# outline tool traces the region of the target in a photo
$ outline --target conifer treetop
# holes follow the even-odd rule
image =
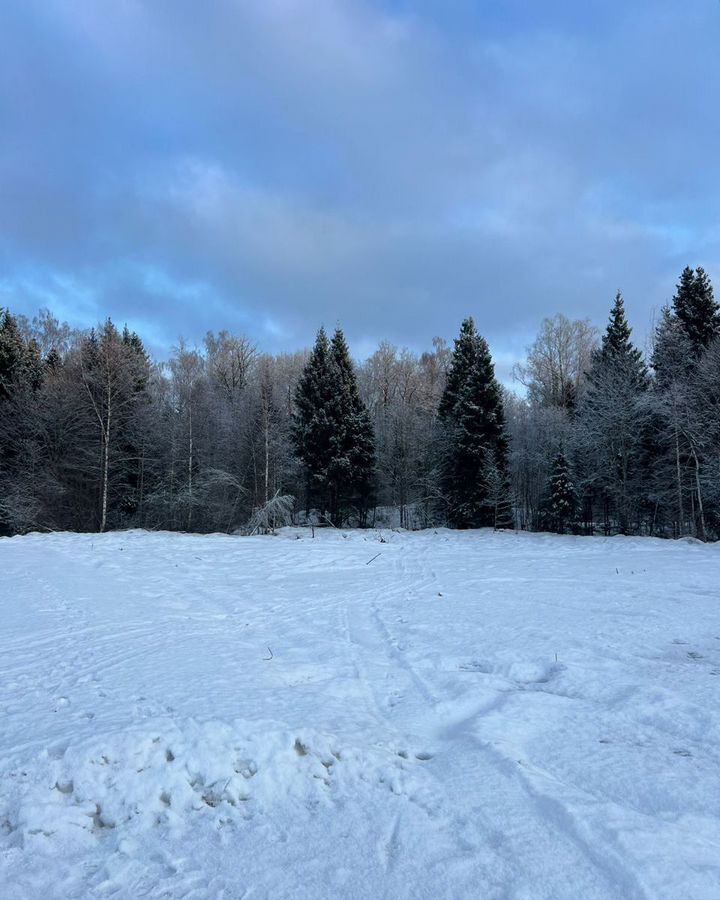
[[[602,353],[606,356],[619,356],[633,352],[637,353],[630,340],[632,331],[627,320],[624,307],[624,300],[620,291],[618,290],[610,313],[608,325],[605,333],[602,338]]]
[[[695,269],[686,266],[681,274],[673,301],[673,311],[692,343],[696,356],[700,355],[720,332],[720,306],[715,299],[712,285],[708,275],[702,267]]]
[[[588,374],[590,394],[607,376],[624,378],[638,389],[643,390],[648,386],[648,377],[647,368],[641,350],[635,347],[631,339],[632,330],[626,318],[623,295],[618,290],[611,310],[607,327],[603,335],[600,349],[595,353],[592,367]]]

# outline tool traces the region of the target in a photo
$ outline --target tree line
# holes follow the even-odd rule
[[[513,370],[523,392],[505,390],[497,380],[488,344],[467,317],[452,349],[438,337],[427,352],[415,353],[383,342],[367,360],[354,364],[341,328],[329,336],[321,327],[312,350],[289,354],[264,355],[245,336],[208,332],[200,349],[180,342],[167,362],[153,362],[137,334],[108,321],[89,331],[73,330],[44,310],[31,320],[0,310],[0,534],[39,530],[103,530],[133,527],[203,532],[269,529],[288,520],[344,525],[505,527],[562,532],[720,538],[720,309],[706,271],[687,267],[682,273],[671,304],[662,310],[648,355],[634,345],[621,294],[617,293],[602,335],[587,321],[546,318],[525,362]]]

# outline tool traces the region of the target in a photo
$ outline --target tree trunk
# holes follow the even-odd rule
[[[692,453],[695,465],[695,478],[698,504],[699,536],[704,543],[706,540],[706,530],[700,476],[700,462],[694,447],[691,445]]]
[[[138,491],[139,495],[138,500],[138,516],[141,527],[144,525],[144,511],[143,507],[144,503],[144,481],[145,459],[145,438],[143,437],[141,448],[140,461],[139,478]]]
[[[678,537],[682,537],[684,522],[684,514],[682,494],[682,481],[680,459],[679,434],[677,426],[675,424],[675,444],[676,466],[677,488],[678,510],[679,521],[678,522]]]
[[[188,505],[187,530],[191,531],[193,502],[193,476],[192,472],[193,464],[193,434],[192,411],[192,400],[190,400],[189,409],[189,447],[188,470]]]
[[[111,419],[111,391],[109,379],[108,378],[107,393],[107,412],[104,439],[103,470],[102,505],[100,532],[104,532],[107,524],[108,488],[109,474],[109,454]]]
[[[264,461],[265,465],[264,470],[264,499],[267,504],[269,497],[269,424],[268,405],[265,401],[264,406]]]

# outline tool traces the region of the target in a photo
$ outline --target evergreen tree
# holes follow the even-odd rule
[[[37,396],[43,381],[43,367],[37,341],[24,339],[15,317],[8,310],[0,311],[0,532],[22,530],[35,524],[35,517],[39,512],[35,489],[44,474],[37,470],[38,434]]]
[[[651,358],[651,366],[655,374],[654,385],[656,389],[665,390],[673,383],[682,382],[688,379],[693,368],[693,345],[681,322],[668,306],[662,308],[660,321],[655,330],[653,352]]]
[[[577,437],[586,484],[601,501],[606,533],[610,530],[613,515],[620,531],[627,534],[633,517],[638,514],[641,501],[641,480],[640,461],[646,436],[647,411],[641,400],[649,385],[647,369],[640,351],[631,343],[631,330],[626,319],[622,295],[617,292],[600,349],[594,355],[585,396],[580,410]]]
[[[542,519],[548,529],[560,534],[565,533],[566,529],[574,520],[577,512],[578,502],[576,490],[570,474],[569,464],[564,454],[561,450],[555,457],[551,474],[549,479],[543,504]]]
[[[706,272],[699,266],[694,272],[690,267],[686,267],[681,274],[673,301],[674,312],[691,342],[695,356],[700,356],[716,336],[720,334],[720,305],[715,301],[712,285]]]
[[[296,390],[293,438],[297,454],[306,473],[306,510],[315,502],[328,512],[333,524],[340,525],[348,505],[358,507],[360,521],[364,520],[373,485],[375,456],[373,431],[368,412],[359,395],[355,374],[343,333],[337,328],[331,343],[321,327],[309,360],[303,371]]]
[[[440,402],[438,414],[441,431],[441,485],[448,504],[448,521],[453,527],[510,526],[509,502],[500,502],[495,488],[493,498],[489,498],[489,485],[495,484],[499,473],[506,494],[509,493],[507,459],[508,453],[502,393],[494,373],[494,368],[487,343],[477,332],[472,317],[462,323],[460,334],[456,340],[446,387]],[[497,521],[496,512],[504,511],[501,521]]]
[[[375,442],[372,424],[369,413],[360,396],[356,377],[342,329],[337,328],[333,336],[330,347],[332,361],[336,370],[339,389],[336,393],[336,416],[337,426],[334,438],[334,455],[331,471],[336,474],[342,500],[356,506],[361,524],[365,524],[368,505],[372,494],[375,477]]]
[[[473,318],[469,317],[462,322],[459,336],[454,342],[454,349],[444,391],[441,397],[438,409],[438,414],[441,419],[449,419],[454,415],[454,411],[476,365],[479,352],[479,343],[482,339],[477,333]]]
[[[28,351],[17,324],[15,317],[7,310],[0,310],[0,402],[9,400],[17,386],[22,383],[27,375],[29,360]]]
[[[632,344],[631,337],[632,331],[627,321],[622,294],[618,290],[610,314],[608,324],[602,338],[599,353],[594,359],[596,375],[598,369],[603,366],[619,368],[624,376],[631,379],[633,387],[644,390],[648,387],[649,382],[647,368],[641,351]]]
[[[127,404],[119,424],[119,452],[116,491],[121,512],[126,520],[139,515],[142,510],[146,453],[146,435],[150,405],[148,386],[150,375],[150,360],[140,337],[125,325],[122,335],[122,346],[121,365],[127,370]]]
[[[335,397],[329,343],[325,330],[322,326],[317,334],[315,344],[296,387],[294,398],[295,408],[293,422],[292,436],[296,451],[305,473],[306,513],[318,500],[323,509],[327,508],[328,500],[326,494],[328,478],[328,466],[332,457],[333,428],[334,424],[331,409]]]

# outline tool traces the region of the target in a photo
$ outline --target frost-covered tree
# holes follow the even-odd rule
[[[587,320],[570,320],[561,314],[543,320],[541,330],[533,344],[529,347],[526,363],[516,365],[513,369],[513,376],[527,388],[528,401],[535,406],[564,409],[569,413],[573,413],[583,393],[587,372],[591,364],[593,352],[597,344],[597,329]]]
[[[714,476],[717,451],[713,444],[712,386],[714,349],[720,334],[720,309],[714,299],[712,285],[704,270],[686,267],[681,274],[671,308],[665,308],[655,333],[652,366],[655,374],[651,396],[651,405],[656,451],[648,468],[648,478],[652,484],[658,516],[661,522],[669,522],[676,537],[690,532],[705,540],[714,522]]]
[[[555,457],[562,447],[573,445],[573,437],[576,429],[575,420],[561,407],[541,406],[509,393],[505,400],[510,448],[509,462],[513,496],[515,500],[517,523],[520,528],[529,529],[542,528],[541,513],[547,484]]]
[[[406,349],[401,350],[384,340],[359,369],[359,386],[371,416],[376,442],[378,480],[377,489],[378,504],[382,507],[396,507],[400,524],[405,527],[434,524],[433,509],[438,499],[437,474],[432,451],[436,410],[443,391],[448,352],[443,340],[436,338],[433,342],[433,350],[418,355]]]
[[[277,493],[253,511],[247,527],[250,533],[275,534],[275,528],[291,525],[295,498],[290,495],[281,495]]]
[[[642,456],[646,431],[647,411],[642,401],[648,386],[648,372],[640,351],[632,344],[630,327],[626,320],[623,297],[617,292],[600,348],[594,355],[584,398],[578,413],[576,441],[580,458],[585,491],[600,504],[600,513],[607,533],[615,526],[623,534],[637,526],[642,506]]]
[[[568,461],[564,453],[560,451],[555,458],[551,475],[548,482],[544,499],[542,520],[545,528],[560,534],[564,534],[568,528],[575,520],[578,504],[577,493],[571,475]]]
[[[398,521],[405,526],[504,524],[512,518],[520,528],[548,527],[547,504],[557,454],[563,450],[580,501],[572,527],[669,535],[692,534],[710,539],[720,537],[720,344],[717,307],[708,275],[700,268],[683,271],[673,304],[664,310],[655,334],[650,385],[618,296],[599,349],[592,325],[556,316],[546,320],[517,375],[528,390],[523,397],[502,390],[495,379],[487,346],[467,321],[451,355],[443,340],[434,338],[432,350],[419,354],[384,343],[355,372],[342,333],[320,336],[313,351],[261,356],[242,335],[208,333],[199,349],[180,343],[167,363],[153,364],[137,334],[105,322],[89,332],[75,331],[45,311],[32,318],[0,314],[0,529],[9,532],[37,529],[94,529],[132,526],[234,532],[275,497],[298,496],[335,522]]]
[[[110,522],[121,510],[130,511],[136,506],[139,474],[141,431],[137,419],[147,401],[146,387],[149,375],[149,363],[140,339],[126,329],[121,335],[109,318],[97,333],[92,332],[81,342],[76,360],[87,416],[98,430],[99,468],[97,510],[99,531],[104,531]]]

